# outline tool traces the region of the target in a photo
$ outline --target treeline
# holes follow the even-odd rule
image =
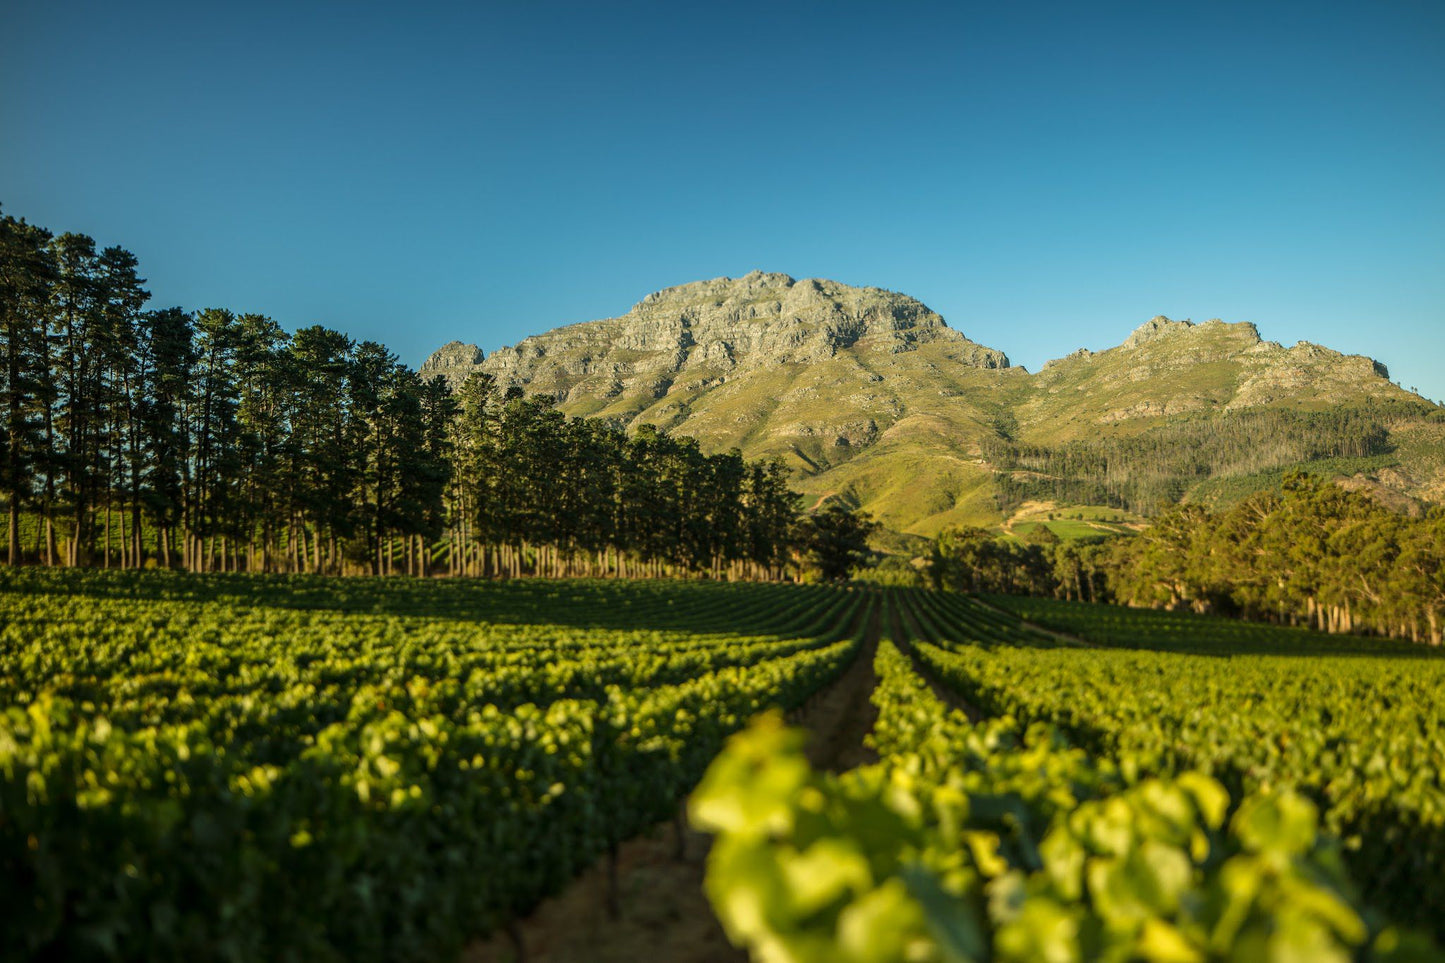
[[[200,571],[392,572],[515,575],[710,573],[735,577],[779,577],[797,536],[795,500],[781,465],[745,462],[738,453],[705,456],[694,442],[644,429],[634,437],[602,421],[572,419],[477,375],[454,395],[443,378],[424,380],[383,346],[316,325],[290,334],[266,317],[220,310],[151,309],[135,256],[118,246],[101,249],[85,234],[53,234],[14,217],[0,216],[0,492],[7,506],[7,563],[138,568],[154,565]]]
[[[1125,603],[1228,614],[1343,633],[1360,632],[1440,645],[1445,611],[1445,511],[1437,507],[1420,519],[1393,512],[1366,495],[1299,472],[1286,477],[1280,489],[1257,493],[1224,512],[1212,513],[1195,505],[1170,510],[1141,535],[1121,546],[1111,585],[1112,595]]]
[[[1111,550],[1125,539],[1107,536],[1065,542],[1042,525],[1019,540],[1004,539],[981,527],[945,528],[934,540],[927,570],[933,588],[973,593],[1045,596],[1084,601],[1113,601],[1110,576],[1117,565]]]
[[[1043,535],[1031,543],[1004,542],[977,528],[942,533],[935,544],[931,569],[936,585],[967,591],[1041,595],[1222,614],[1337,633],[1362,633],[1440,645],[1445,631],[1445,509],[1436,508],[1418,518],[1394,512],[1364,493],[1352,492],[1317,477],[1297,472],[1287,475],[1279,488],[1253,494],[1227,510],[1213,513],[1197,505],[1175,506],[1139,535],[1088,543],[1063,543]]]
[[[1051,500],[1066,504],[1106,505],[1150,516],[1178,502],[1190,486],[1212,477],[1249,475],[1302,462],[1341,458],[1367,458],[1391,452],[1390,430],[1404,421],[1433,415],[1434,409],[1426,402],[1392,401],[1379,404],[1312,412],[1266,409],[1229,412],[1216,417],[1166,424],[1138,434],[1075,441],[1052,447],[1018,444],[1001,434],[984,439],[983,456],[1002,472],[995,477],[997,506],[1007,515],[1027,500]]]

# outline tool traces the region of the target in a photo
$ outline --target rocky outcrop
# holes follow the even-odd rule
[[[759,367],[820,362],[847,350],[883,356],[911,351],[923,344],[945,344],[960,363],[981,368],[1008,368],[1008,358],[1001,352],[973,343],[916,299],[877,288],[860,288],[820,279],[795,280],[788,275],[755,271],[741,278],[721,278],[672,287],[648,295],[619,318],[569,325],[497,350],[484,360],[464,361],[458,342],[442,348],[423,368],[451,375],[484,369],[501,383],[568,398],[586,381],[585,392],[646,391],[660,398],[679,384],[723,383],[736,375]]]
[[[728,417],[742,425],[754,409],[772,412],[768,435],[841,439],[841,447],[865,446],[883,429],[910,410],[921,392],[946,398],[968,393],[949,382],[965,371],[1007,370],[1033,385],[1017,412],[1025,422],[1061,417],[1050,397],[1085,402],[1069,419],[1102,424],[1283,403],[1306,396],[1314,403],[1335,395],[1370,398],[1391,393],[1384,365],[1306,342],[1288,348],[1262,338],[1253,322],[1228,323],[1216,318],[1199,324],[1158,315],[1136,328],[1117,348],[1096,352],[1083,348],[1046,364],[1037,376],[1012,367],[1004,353],[970,341],[917,299],[883,289],[755,271],[740,278],[723,277],[671,287],[649,294],[620,317],[570,325],[528,338],[486,356],[474,345],[451,341],[423,364],[423,375],[443,374],[456,385],[474,370],[490,373],[499,386],[549,396],[578,413],[602,411],[628,420],[641,415],[674,426],[706,410],[710,394],[724,387],[747,393],[777,370],[810,371],[836,385],[887,382],[873,395],[832,394],[827,402],[817,386],[774,393]]]
[[[477,345],[456,341],[452,341],[433,352],[422,365],[419,372],[423,378],[429,379],[439,375],[445,376],[454,387],[459,385],[473,372],[479,369],[484,359],[484,353]]]
[[[1094,352],[1087,348],[1081,347],[1063,358],[1050,360],[1045,362],[1041,370],[1046,371],[1053,368],[1073,362],[1086,361],[1094,356]]]
[[[1187,320],[1181,321],[1175,321],[1161,315],[1153,318],[1134,330],[1124,342],[1122,347],[1126,349],[1132,349],[1163,337],[1184,332],[1193,327],[1192,322]]]
[[[1363,392],[1381,398],[1392,394],[1387,370],[1383,364],[1363,356],[1344,354],[1304,340],[1287,349],[1273,342],[1260,342],[1269,349],[1252,352],[1241,370],[1242,376],[1234,396],[1228,406],[1233,409],[1286,402],[1307,394],[1328,399],[1333,395],[1344,397]]]

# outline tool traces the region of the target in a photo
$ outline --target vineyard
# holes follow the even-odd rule
[[[1386,650],[1377,658],[1225,656],[1117,651],[1033,627],[995,608],[960,596],[895,592],[886,599],[888,635],[877,647],[872,741],[881,761],[837,776],[812,770],[801,757],[801,734],[768,717],[731,741],[691,799],[692,818],[719,837],[708,866],[708,893],[731,937],[765,960],[1318,960],[1443,958],[1424,931],[1389,926],[1388,918],[1437,929],[1445,757],[1433,700],[1445,662]],[[1123,615],[1109,608],[1055,603],[1055,625],[1096,626],[1101,640],[1120,630]],[[1296,632],[1303,649],[1339,641]],[[1177,633],[1178,641],[1200,645],[1198,626]]]
[[[1439,924],[1445,753],[1433,700],[1445,663],[1423,652],[1266,627],[1221,641],[1210,621],[1028,600],[1018,614],[960,595],[704,581],[471,581],[18,570],[0,577],[0,959],[449,960],[476,937],[510,926],[592,864],[687,805],[693,824],[715,834],[705,886],[727,934],[765,960],[1432,959]],[[803,733],[779,716],[814,702],[850,669],[867,668],[874,763],[828,773],[802,755]]]
[[[824,589],[669,583],[541,583],[494,585],[66,573],[6,575],[0,651],[0,849],[3,866],[3,958],[444,959],[466,940],[524,911],[622,839],[671,814],[728,734],[766,706],[792,707],[840,673],[857,649],[859,594]]]

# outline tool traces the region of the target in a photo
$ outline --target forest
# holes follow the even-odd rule
[[[151,308],[135,255],[76,233],[57,234],[10,216],[0,216],[0,496],[7,506],[7,563],[212,571],[514,575],[648,575],[704,572],[736,578],[778,578],[798,537],[796,501],[781,464],[745,461],[737,452],[705,455],[691,439],[669,437],[645,426],[631,437],[609,421],[567,419],[548,404],[476,376],[454,393],[443,379],[424,380],[383,346],[316,325],[289,334],[268,317],[222,309]]]
[[[1066,543],[1042,528],[1020,543],[1000,540],[983,529],[952,529],[935,540],[930,569],[935,585],[966,591],[1045,596],[1228,615],[1337,633],[1362,633],[1440,645],[1445,621],[1445,509],[1435,507],[1419,518],[1393,511],[1365,493],[1349,491],[1320,477],[1296,470],[1287,474],[1279,487],[1257,493],[1222,511],[1191,504],[1172,506],[1138,536]]]

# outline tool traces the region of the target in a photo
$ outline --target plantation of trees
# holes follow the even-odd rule
[[[5,560],[12,564],[266,572],[638,575],[705,572],[732,577],[776,578],[788,554],[797,509],[780,464],[746,462],[737,452],[706,456],[692,440],[672,438],[645,427],[633,437],[604,420],[567,419],[548,405],[475,376],[454,394],[443,379],[424,380],[384,347],[316,325],[288,334],[267,317],[221,310],[151,309],[135,256],[120,247],[99,248],[87,235],[58,235],[6,215],[0,218],[0,351],[0,489],[8,514]]]
[[[1391,401],[1326,410],[1246,409],[1204,419],[1176,421],[1135,434],[1110,435],[1051,446],[1023,444],[1011,440],[1012,426],[1004,421],[995,425],[996,434],[982,439],[983,456],[1001,471],[994,480],[999,509],[1008,513],[1029,499],[1055,500],[1061,503],[1107,505],[1151,516],[1180,501],[1192,484],[1216,477],[1241,477],[1300,463],[1322,461],[1353,465],[1352,471],[1370,466],[1370,460],[1384,458],[1393,450],[1389,432],[1404,422],[1440,416],[1436,408],[1423,400]]]

